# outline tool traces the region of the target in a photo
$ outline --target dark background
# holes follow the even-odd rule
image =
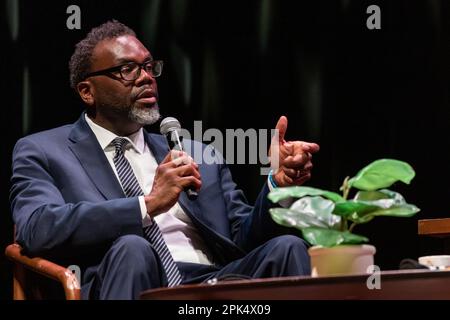
[[[194,120],[203,120],[203,129],[272,128],[280,115],[287,115],[290,122],[287,138],[314,141],[321,145],[321,152],[314,157],[314,173],[309,185],[337,191],[345,176],[354,174],[365,165],[378,158],[395,158],[409,162],[418,173],[410,186],[398,185],[394,188],[423,210],[415,217],[408,219],[378,218],[368,224],[357,227],[355,232],[366,235],[377,249],[376,262],[382,270],[397,269],[402,258],[416,258],[421,255],[441,253],[440,243],[417,237],[417,219],[450,216],[449,164],[450,150],[449,77],[449,29],[450,3],[444,0],[402,1],[372,1],[352,0],[330,1],[283,1],[275,0],[241,1],[158,0],[148,1],[33,1],[3,0],[0,4],[0,86],[2,119],[1,130],[1,195],[0,249],[13,240],[13,227],[8,199],[12,149],[17,139],[27,134],[73,122],[79,117],[83,107],[69,86],[68,61],[75,45],[93,27],[114,18],[132,27],[154,56],[165,61],[165,70],[158,80],[162,115],[178,117],[185,128],[192,129]],[[259,176],[259,165],[233,165],[232,169],[236,182],[244,189],[249,200],[254,201],[265,178]],[[11,299],[11,266],[2,256],[0,260],[0,299]],[[366,8],[373,3],[381,7],[382,30],[366,29]],[[81,30],[68,30],[66,7],[75,3],[81,7]]]

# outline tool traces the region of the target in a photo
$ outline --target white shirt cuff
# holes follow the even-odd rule
[[[285,199],[278,202],[281,207],[285,208],[289,208],[294,201],[294,199],[287,198],[289,199]],[[275,188],[272,184],[268,176],[267,181],[267,183],[270,191],[273,191]]]
[[[267,182],[269,189],[270,192],[274,190],[275,188],[272,184],[269,178],[269,177],[268,175]]]
[[[144,196],[139,196],[139,202],[141,211],[143,227],[145,227],[151,225],[152,223],[151,219],[147,212],[147,208],[145,202]]]

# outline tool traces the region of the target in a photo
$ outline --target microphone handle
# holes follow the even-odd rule
[[[198,196],[198,193],[190,187],[186,188],[184,189],[186,190],[184,190],[189,200],[196,200]]]
[[[176,139],[173,139],[171,135],[171,132],[169,132],[166,136],[166,137],[169,147],[170,150],[176,150],[183,151],[183,146],[179,144],[182,142]]]
[[[182,137],[178,136],[178,132],[174,132],[175,137],[171,136],[172,132],[169,132],[166,136],[169,146],[171,150],[175,150],[184,151],[184,149],[182,143]],[[184,190],[189,200],[196,200],[198,196],[198,194],[192,187],[188,187],[184,189]]]

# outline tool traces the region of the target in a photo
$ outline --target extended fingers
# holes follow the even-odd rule
[[[293,168],[295,169],[301,167],[303,168],[308,162],[311,162],[312,156],[310,153],[299,153],[287,157],[282,161],[282,165],[288,168]]]
[[[311,154],[314,153],[318,152],[320,150],[320,146],[319,145],[315,143],[305,142],[301,141],[300,144],[303,151],[311,153]]]
[[[312,154],[318,152],[320,149],[319,145],[315,143],[306,142],[302,141],[290,141],[289,143],[293,146],[292,155],[296,155],[295,154],[307,152]]]

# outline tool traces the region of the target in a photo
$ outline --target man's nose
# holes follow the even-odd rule
[[[140,74],[138,78],[135,80],[136,84],[150,83],[155,81],[155,79],[152,74],[151,72],[148,72],[145,70],[146,69],[141,67],[140,70]]]

